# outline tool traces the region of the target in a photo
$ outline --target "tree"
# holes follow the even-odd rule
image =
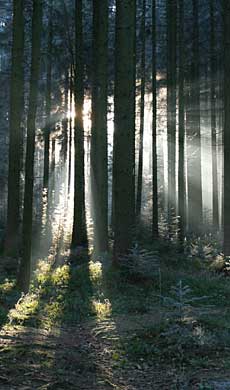
[[[141,41],[142,45],[141,50],[141,85],[140,108],[140,122],[139,145],[139,150],[138,173],[137,188],[136,211],[136,215],[137,221],[139,221],[141,212],[142,196],[143,169],[143,146],[144,130],[145,108],[145,93],[146,71],[145,69],[146,65],[146,59],[145,61],[146,53],[146,0],[142,0],[142,11],[141,34]]]
[[[193,0],[192,4],[193,10],[193,22],[192,45],[192,58],[190,72],[190,91],[189,104],[190,106],[188,135],[190,140],[189,143],[190,146],[188,166],[188,194],[189,222],[190,230],[193,232],[201,232],[202,228],[202,191],[201,168],[201,145],[200,122],[200,70],[199,35],[199,22],[198,18],[199,14],[198,0]]]
[[[135,169],[135,89],[135,32],[136,4],[136,0],[116,0],[116,31],[115,54],[115,81],[114,104],[114,145],[113,168],[113,185],[114,207],[114,261],[118,260],[119,256],[129,251],[132,245],[132,238],[135,216],[135,179],[134,175]]]
[[[24,18],[23,14],[24,4],[24,0],[14,0],[13,5],[13,36],[12,59],[10,94],[10,112],[9,135],[9,159],[8,182],[8,196],[7,219],[7,223],[5,243],[5,253],[8,255],[15,255],[18,253],[20,218],[20,180],[22,133],[22,127],[24,100]]]
[[[185,219],[185,213],[186,215],[185,206],[185,155],[184,151],[185,135],[185,115],[184,86],[185,74],[184,70],[185,64],[184,36],[184,0],[179,0],[179,156],[178,189],[179,197],[178,195],[179,203],[179,238],[182,245],[184,241]]]
[[[70,191],[71,183],[72,165],[72,145],[73,123],[72,113],[73,97],[74,90],[73,83],[73,65],[71,64],[70,68],[69,81],[69,85],[70,93],[69,91],[70,99],[69,103],[70,105],[70,109],[69,128],[69,159],[68,178],[68,194]]]
[[[93,0],[93,75],[92,98],[92,122],[91,145],[91,170],[92,192],[92,207],[94,215],[94,236],[95,252],[106,252],[108,248],[108,157],[107,134],[107,90],[108,68],[108,0]]]
[[[228,0],[224,0],[223,3],[224,27],[224,253],[226,256],[230,256],[230,173],[230,109],[230,4]]]
[[[168,0],[167,3],[167,122],[168,144],[168,201],[169,223],[171,223],[171,219],[173,212],[175,208],[176,196],[175,169],[176,157],[176,90],[177,72],[176,68],[177,40],[177,4],[176,0]]]
[[[50,145],[50,141],[51,119],[51,99],[52,77],[52,53],[53,31],[53,0],[49,0],[49,14],[48,33],[47,56],[47,64],[46,87],[46,119],[44,139],[44,164],[43,183],[43,187],[46,188],[48,187],[49,175],[49,167]]]
[[[84,94],[84,82],[83,78],[84,76],[83,53],[83,20],[82,0],[75,0],[75,44],[76,46],[75,53],[75,114],[76,112],[75,121],[74,144],[75,148],[75,167],[74,190],[74,216],[72,238],[72,248],[88,244],[87,243],[86,223],[85,208],[85,185],[84,162],[84,133],[83,116]]]
[[[159,233],[158,228],[158,183],[157,160],[157,111],[156,76],[156,0],[152,0],[152,189],[153,193],[152,198],[153,203],[152,220],[152,226],[153,238],[158,238]]]
[[[214,6],[214,0],[209,1],[211,31],[210,34],[210,46],[211,84],[211,123],[212,145],[212,171],[213,193],[213,225],[216,230],[218,230],[219,221],[218,202],[218,186],[217,163],[217,153],[216,130],[216,88],[217,68],[216,45],[215,29]]]
[[[33,203],[34,169],[35,134],[36,128],[36,114],[37,108],[38,86],[40,66],[41,48],[42,15],[42,0],[34,0],[33,3],[32,32],[32,44],[31,67],[29,98],[29,105],[27,123],[27,133],[26,156],[25,179],[24,204],[23,215],[22,244],[22,256],[19,270],[18,283],[20,290],[27,292],[29,287],[31,268],[31,259],[32,237]]]

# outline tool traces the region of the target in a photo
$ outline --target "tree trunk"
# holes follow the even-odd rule
[[[72,127],[73,121],[72,115],[73,97],[74,90],[73,85],[73,65],[71,65],[70,72],[69,82],[70,94],[70,109],[69,128],[69,161],[68,180],[68,193],[70,192],[71,186],[72,165],[72,143],[73,125]]]
[[[93,0],[93,79],[92,102],[92,123],[91,146],[91,173],[92,195],[92,205],[94,217],[94,244],[96,253],[105,252],[108,248],[108,159],[107,132],[107,89],[108,67],[108,0]]]
[[[142,44],[141,53],[141,86],[140,109],[140,122],[139,145],[139,150],[138,173],[137,191],[136,208],[136,221],[139,222],[140,220],[141,209],[142,199],[143,175],[143,146],[144,130],[145,108],[145,90],[146,72],[145,70],[146,62],[145,58],[146,54],[146,30],[145,32],[146,26],[146,0],[142,0],[142,12],[141,35]]]
[[[215,29],[214,3],[215,1],[211,0],[209,5],[210,9],[210,22],[211,26],[210,41],[211,76],[211,122],[212,144],[212,171],[213,193],[213,226],[216,232],[219,228],[219,223],[218,200],[218,187],[217,164],[217,159],[216,126],[216,89],[217,67],[217,61]]]
[[[50,143],[51,121],[51,106],[52,104],[51,99],[52,77],[52,56],[53,34],[53,22],[52,18],[53,8],[53,0],[49,0],[49,19],[48,34],[47,57],[47,68],[46,91],[46,122],[45,126],[44,145],[44,164],[43,183],[43,187],[46,188],[48,187],[49,175],[49,169],[50,161],[49,163],[50,151]]]
[[[184,242],[185,222],[185,218],[186,214],[185,207],[185,152],[184,146],[185,142],[185,108],[184,93],[185,95],[184,86],[185,75],[184,71],[185,61],[184,38],[184,0],[179,0],[179,156],[178,189],[179,197],[178,195],[179,205],[179,239],[182,246]]]
[[[157,105],[156,82],[156,0],[152,0],[152,187],[153,195],[152,202],[153,200],[152,223],[152,228],[153,238],[157,239],[159,235],[158,226],[158,183],[157,160]]]
[[[31,268],[31,258],[32,236],[33,204],[34,169],[35,134],[36,126],[36,116],[37,106],[38,86],[40,65],[41,49],[42,14],[42,0],[33,0],[33,7],[32,30],[32,46],[31,69],[28,116],[27,121],[27,135],[26,156],[25,179],[24,204],[23,217],[22,246],[22,256],[19,270],[18,281],[18,286],[20,290],[26,293],[29,287]]]
[[[136,0],[116,0],[116,32],[115,55],[115,82],[114,105],[114,123],[115,127],[114,138],[113,182],[114,208],[114,261],[116,261],[131,248],[132,244],[133,231],[135,218],[135,143],[135,41],[135,34],[136,4]]]
[[[228,0],[223,0],[224,7],[223,11],[224,19],[224,252],[225,256],[230,256],[230,4]]]
[[[188,170],[188,197],[189,219],[189,227],[191,232],[201,232],[203,219],[202,216],[202,191],[201,168],[201,145],[200,122],[200,76],[199,39],[198,8],[198,0],[193,0],[193,25],[192,48],[192,60],[190,74],[190,115],[189,133],[188,135],[190,139],[190,154]]]
[[[83,116],[84,94],[84,83],[83,79],[84,75],[83,52],[83,23],[82,0],[75,0],[75,26],[76,30],[75,35],[76,54],[75,85],[75,132],[74,136],[75,156],[75,170],[74,193],[74,216],[71,248],[73,249],[79,246],[83,246],[87,245],[86,223],[85,212],[85,185],[84,162],[84,135]]]
[[[24,6],[24,0],[14,0],[13,5],[13,36],[12,59],[11,79],[10,90],[10,112],[9,135],[9,159],[8,182],[8,197],[7,220],[5,247],[5,255],[14,256],[18,253],[20,217],[20,177],[21,157],[23,108],[24,100],[24,18],[23,14]]]
[[[167,122],[168,144],[168,203],[169,225],[169,229],[172,222],[172,217],[175,213],[176,199],[175,165],[176,161],[176,92],[177,73],[176,64],[177,38],[177,5],[176,0],[168,0],[167,7]]]

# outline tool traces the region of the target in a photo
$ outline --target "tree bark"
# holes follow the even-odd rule
[[[34,169],[35,134],[36,126],[36,116],[37,106],[38,86],[40,66],[41,48],[42,15],[42,0],[34,0],[33,3],[32,32],[32,46],[31,69],[30,84],[29,101],[29,105],[27,123],[27,135],[26,156],[25,179],[24,204],[23,217],[22,244],[22,256],[19,271],[17,283],[20,290],[26,293],[29,288],[31,269],[31,259],[32,237],[33,204]]]
[[[157,159],[157,106],[156,73],[156,14],[156,0],[152,0],[152,189],[153,193],[152,198],[153,205],[152,216],[152,230],[153,238],[157,239],[159,235],[158,224],[158,175],[157,166],[158,168]]]
[[[212,144],[212,171],[213,193],[213,226],[216,232],[219,227],[219,222],[218,199],[218,185],[217,162],[217,146],[216,137],[217,139],[216,130],[216,89],[217,67],[217,61],[215,29],[214,3],[215,1],[210,0],[209,4],[210,10],[210,22],[211,26],[210,39],[210,54],[211,76],[211,122]]]
[[[47,57],[47,67],[46,90],[46,119],[44,139],[44,164],[43,183],[43,187],[46,188],[48,187],[49,178],[50,156],[50,143],[51,121],[51,110],[52,102],[51,98],[52,80],[52,56],[53,34],[53,22],[52,18],[53,8],[53,0],[49,0],[49,17],[48,34]]]
[[[179,197],[178,195],[179,205],[179,239],[182,246],[184,242],[185,228],[185,218],[186,216],[185,205],[185,150],[184,146],[185,142],[185,106],[184,95],[185,93],[184,88],[185,74],[184,70],[185,62],[184,37],[184,0],[179,0],[179,156],[178,189]]]
[[[82,0],[75,0],[75,37],[76,53],[75,51],[76,58],[75,62],[76,66],[75,71],[75,128],[74,135],[75,157],[75,168],[74,191],[74,216],[72,238],[72,243],[71,245],[72,249],[81,246],[86,246],[87,244],[86,222],[85,209],[85,183],[84,160],[84,132],[83,117],[84,95],[84,81],[83,79],[84,75],[83,52],[83,19]]]
[[[136,221],[139,222],[140,220],[142,200],[143,175],[143,146],[144,130],[145,108],[145,92],[146,72],[145,68],[146,64],[146,58],[145,60],[146,52],[146,30],[145,32],[146,26],[146,0],[142,0],[142,11],[141,34],[141,39],[142,43],[141,54],[141,86],[140,109],[140,121],[139,144],[139,150],[138,173],[137,189],[136,210]]]
[[[114,105],[114,123],[115,127],[114,134],[113,178],[114,214],[114,261],[118,261],[119,257],[128,252],[132,245],[133,232],[135,217],[135,138],[135,40],[136,0],[116,0],[116,32],[115,55],[115,82]]]
[[[176,0],[168,0],[167,5],[167,122],[168,144],[168,205],[169,225],[169,229],[172,222],[172,217],[175,213],[176,199],[176,184],[175,180],[176,146],[176,93],[177,71],[176,67],[177,47],[177,4]]]
[[[203,220],[202,211],[202,190],[201,167],[201,145],[200,122],[200,65],[199,42],[199,35],[198,12],[199,9],[197,0],[193,0],[193,24],[192,47],[192,58],[190,74],[190,114],[189,133],[190,155],[188,169],[188,193],[189,223],[189,228],[191,232],[202,232],[202,224]]]
[[[108,0],[93,0],[93,78],[92,101],[92,122],[91,145],[91,174],[92,196],[92,206],[94,218],[94,248],[96,253],[105,252],[108,248],[108,159],[107,132],[107,90],[108,68]]]
[[[223,11],[224,19],[224,252],[225,256],[230,256],[230,4],[228,0],[224,0],[223,3],[224,7]]]
[[[23,116],[24,94],[24,17],[23,13],[24,7],[24,0],[14,0],[13,5],[13,36],[12,59],[11,79],[10,88],[10,112],[9,135],[9,159],[8,182],[8,196],[7,219],[6,235],[4,248],[5,250],[5,254],[9,256],[15,256],[18,254],[20,217],[20,175],[22,146],[22,124]]]

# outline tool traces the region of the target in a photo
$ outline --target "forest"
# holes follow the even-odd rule
[[[0,390],[230,390],[230,199],[230,0],[0,0]]]

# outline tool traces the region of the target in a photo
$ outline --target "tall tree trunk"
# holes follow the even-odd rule
[[[216,131],[216,89],[217,67],[217,61],[215,29],[214,3],[214,1],[210,0],[209,4],[210,10],[210,21],[211,27],[210,40],[210,44],[211,78],[211,122],[212,144],[212,170],[213,192],[213,225],[215,230],[217,231],[219,227],[219,223],[218,200],[218,187],[217,164],[217,149],[216,136],[217,138]]]
[[[31,268],[31,258],[32,236],[33,204],[34,169],[35,134],[36,126],[36,116],[37,106],[38,86],[40,65],[41,49],[42,14],[42,0],[34,0],[33,3],[32,32],[32,47],[31,70],[28,114],[27,123],[27,134],[26,157],[25,180],[24,202],[23,219],[22,244],[22,256],[19,270],[18,283],[20,290],[27,292],[29,287]]]
[[[146,26],[146,0],[142,0],[142,11],[141,34],[141,39],[142,43],[141,54],[141,86],[140,109],[140,122],[139,145],[139,150],[138,173],[137,189],[136,210],[136,216],[138,222],[140,219],[142,200],[143,175],[143,146],[144,130],[145,108],[145,92],[146,70],[145,72],[146,60],[145,58],[146,54],[146,30],[145,32]]]
[[[197,0],[193,0],[193,25],[192,48],[192,58],[190,74],[190,115],[189,135],[190,141],[190,154],[188,170],[188,197],[189,219],[189,225],[192,232],[202,231],[202,190],[201,167],[201,145],[200,122],[200,65],[199,42],[199,28],[198,11],[199,9]]]
[[[119,256],[127,252],[131,248],[135,215],[135,179],[134,175],[135,157],[135,80],[135,34],[136,4],[136,0],[116,0],[116,32],[115,55],[115,82],[114,105],[114,123],[115,127],[114,138],[113,182],[114,208],[114,261],[118,260]]]
[[[75,132],[74,136],[75,156],[75,170],[74,193],[74,217],[72,237],[72,247],[73,249],[79,246],[87,245],[86,223],[85,208],[85,185],[84,162],[84,133],[83,116],[84,94],[84,83],[83,78],[84,74],[83,55],[83,19],[82,0],[75,0],[75,28],[76,30],[75,35],[76,54],[75,85]]]
[[[179,197],[178,195],[179,205],[179,240],[182,245],[184,241],[185,223],[186,210],[185,212],[185,147],[185,106],[184,95],[185,93],[184,88],[185,74],[184,70],[185,62],[184,37],[184,0],[179,0],[179,156],[178,189]]]
[[[69,161],[68,180],[68,192],[70,192],[71,183],[72,167],[72,143],[73,125],[72,127],[73,121],[72,115],[73,97],[74,90],[73,85],[73,65],[71,65],[70,70],[69,82],[70,94],[70,103],[69,101],[70,106],[70,110],[69,127]]]
[[[176,62],[177,40],[177,4],[176,0],[168,0],[167,5],[167,122],[168,144],[168,202],[169,224],[171,224],[176,204],[176,184],[175,180],[176,146],[176,89],[177,75]]]
[[[230,256],[230,4],[228,0],[224,0],[223,3],[224,7],[223,11],[224,19],[224,253],[226,256]]]
[[[9,135],[9,160],[8,183],[8,198],[7,219],[7,223],[5,243],[5,255],[17,255],[18,251],[18,243],[20,220],[20,179],[22,132],[23,109],[24,99],[24,18],[23,14],[24,6],[24,0],[14,0],[13,5],[13,36],[12,59],[11,79],[10,90],[10,112]]]
[[[108,158],[107,133],[107,89],[108,67],[108,0],[93,0],[93,79],[92,102],[92,124],[91,147],[91,172],[92,196],[94,219],[94,241],[95,251],[98,253],[107,251],[108,247]]]
[[[152,198],[153,205],[152,216],[152,231],[154,239],[158,238],[159,234],[158,227],[158,183],[157,160],[157,109],[156,72],[156,0],[152,0],[152,189],[153,193]]]
[[[53,19],[52,21],[53,15],[53,0],[49,0],[49,17],[48,34],[47,57],[47,61],[46,96],[46,119],[44,139],[44,164],[43,183],[43,187],[46,188],[48,187],[49,175],[49,169],[50,161],[49,163],[50,151],[50,143],[51,121],[51,108],[52,104],[51,99],[52,77],[52,57],[53,35]]]

